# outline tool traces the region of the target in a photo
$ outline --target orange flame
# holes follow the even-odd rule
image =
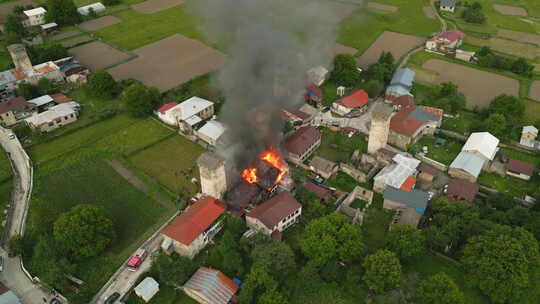
[[[257,183],[259,180],[257,176],[257,169],[255,168],[247,168],[243,170],[242,175],[243,179],[252,184]]]
[[[279,183],[283,177],[287,172],[287,167],[280,156],[273,150],[269,150],[264,152],[261,156],[261,159],[271,165],[271,166],[280,170],[280,174],[276,177],[275,184]]]

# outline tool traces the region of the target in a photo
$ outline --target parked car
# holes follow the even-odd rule
[[[48,303],[53,304],[63,304],[58,298],[54,298]]]
[[[120,294],[117,292],[116,292],[112,294],[106,299],[105,304],[112,304],[116,302],[116,300],[120,298]]]
[[[128,270],[132,271],[136,271],[145,259],[147,255],[147,251],[144,249],[139,249],[135,254],[135,255],[130,258],[127,263]]]
[[[16,138],[17,137],[13,134],[10,134],[9,137],[10,140],[12,140]]]
[[[318,175],[314,177],[313,180],[314,181],[317,183],[321,184],[325,181],[324,178],[323,178],[319,175]]]

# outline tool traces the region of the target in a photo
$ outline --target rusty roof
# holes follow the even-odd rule
[[[262,223],[270,229],[272,229],[282,220],[303,206],[293,197],[291,193],[284,191],[276,195],[269,200],[258,206],[246,215],[247,216],[259,219]]]
[[[518,160],[513,159],[509,159],[507,165],[507,171],[513,172],[514,173],[523,174],[528,176],[532,176],[534,171],[534,165],[529,163]]]
[[[421,163],[418,168],[419,171],[422,172],[429,174],[433,176],[435,176],[438,174],[438,170],[424,163]]]
[[[72,101],[72,99],[61,93],[57,93],[55,94],[50,94],[49,96],[53,99],[56,104],[66,103]]]
[[[285,141],[285,146],[288,152],[298,155],[302,155],[306,151],[313,145],[321,138],[321,134],[319,130],[314,127],[306,126],[299,129],[293,134],[288,137]]]
[[[328,199],[330,194],[330,190],[314,184],[310,182],[305,182],[304,184],[304,188],[308,191],[313,193],[319,197],[319,198],[324,200]]]
[[[12,111],[13,110],[21,110],[31,105],[26,101],[24,97],[20,96],[17,97],[13,98],[12,98],[7,101],[3,102],[0,102],[0,114],[1,114]]]
[[[184,284],[183,288],[190,289],[196,292],[200,296],[204,297],[207,303],[218,304],[227,304],[238,290],[240,288],[234,282],[220,271],[209,267],[200,267],[194,275]]]
[[[465,200],[472,203],[480,187],[476,184],[463,179],[451,179],[448,184],[447,193],[447,199],[450,201]]]
[[[396,114],[392,117],[390,123],[390,127],[393,131],[404,135],[409,137],[414,135],[414,134],[422,125],[422,123],[410,115],[414,111],[415,107],[404,107]]]

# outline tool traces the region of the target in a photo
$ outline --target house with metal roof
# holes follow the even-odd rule
[[[389,165],[383,168],[374,178],[373,190],[379,193],[383,193],[388,186],[399,189],[403,188],[406,190],[411,190],[411,183],[414,183],[411,177],[415,177],[417,172],[417,168],[421,162],[417,159],[404,156],[400,154],[396,154],[392,159],[393,162]]]
[[[171,102],[164,105],[154,112],[160,120],[170,125],[179,126],[181,131],[185,133],[190,133],[203,123],[203,121],[211,118],[214,114],[214,103],[202,98],[194,96],[180,103]]]
[[[340,115],[345,115],[350,113],[353,111],[364,112],[367,108],[368,103],[369,99],[368,94],[363,90],[357,90],[351,94],[341,98],[332,103],[332,110]]]
[[[203,197],[190,206],[167,225],[161,232],[163,239],[160,247],[167,253],[174,251],[183,256],[192,258],[209,243],[222,227],[219,219],[226,209],[225,205],[217,199],[210,197]]]
[[[522,134],[520,140],[520,144],[531,148],[540,149],[540,142],[536,140],[536,139],[538,135],[538,129],[531,125],[529,126],[524,126],[522,130]]]
[[[445,197],[449,202],[464,201],[472,203],[474,200],[479,190],[479,185],[466,180],[464,179],[454,178],[449,181],[445,190]]]
[[[234,281],[230,279],[221,272],[219,270],[207,267],[200,267],[197,271],[182,287],[183,291],[189,296],[199,303],[204,304],[226,304],[232,302],[239,287]]]
[[[72,102],[63,103],[49,108],[45,111],[40,113],[35,113],[31,116],[25,119],[25,121],[30,128],[38,130],[42,132],[49,132],[54,130],[65,125],[72,123],[78,120],[79,113],[80,109],[80,105],[78,103],[71,101]]]
[[[38,112],[42,112],[46,110],[48,108],[55,105],[54,99],[49,95],[45,95],[38,97],[27,101],[31,104],[37,109]]]
[[[339,168],[338,164],[332,161],[326,159],[319,156],[314,156],[309,165],[310,169],[324,178],[327,179],[329,178],[337,172]]]
[[[204,141],[212,146],[216,146],[219,142],[226,130],[225,126],[217,120],[209,120],[198,130],[196,132],[197,137]]]
[[[499,149],[498,147],[499,141],[496,137],[492,135],[488,132],[475,132],[470,135],[466,142],[461,151],[473,153],[483,158],[487,161],[492,161]]]
[[[407,67],[402,69],[397,69],[394,74],[391,81],[389,86],[388,86],[386,91],[386,95],[390,96],[394,96],[398,97],[404,95],[411,95],[410,91],[412,88],[415,77],[415,72]]]
[[[442,110],[435,112],[429,111],[422,107],[418,107],[414,105],[407,106],[401,106],[399,111],[390,119],[390,129],[388,139],[388,143],[404,150],[408,149],[408,146],[414,143],[424,135],[433,135],[442,122]]]
[[[105,10],[106,8],[101,2],[98,2],[77,8],[78,13],[84,16],[85,16],[89,15],[92,11],[96,13],[99,13]]]
[[[456,0],[441,0],[440,3],[440,9],[441,11],[454,12],[456,7]]]
[[[387,187],[383,194],[384,201],[383,206],[384,209],[396,211],[392,223],[399,225],[409,225],[416,227],[425,211],[429,198],[428,193],[416,189],[409,191],[405,191],[392,187]]]
[[[37,26],[41,25],[45,23],[45,15],[47,11],[42,7],[38,7],[28,10],[24,10],[22,13],[22,23],[24,27]]]
[[[534,173],[535,167],[533,164],[518,160],[514,159],[509,159],[506,165],[506,174],[523,180],[529,181]]]
[[[137,285],[134,289],[135,294],[141,298],[146,302],[149,302],[159,291],[159,284],[156,280],[151,277],[147,277]]]
[[[456,29],[454,29],[434,36],[426,41],[425,47],[427,50],[444,53],[455,52],[457,48],[461,46],[465,37],[464,33]]]
[[[459,178],[467,180],[472,183],[475,183],[483,168],[486,162],[486,160],[480,156],[474,153],[462,151],[458,155],[450,165],[448,170],[449,175],[455,178]]]
[[[11,126],[15,124],[25,118],[29,116],[34,112],[33,105],[28,103],[23,96],[18,96],[3,102],[0,102],[0,124],[7,126]]]
[[[284,146],[287,152],[287,158],[291,161],[297,163],[301,163],[319,147],[321,143],[321,139],[322,135],[320,131],[316,128],[311,126],[304,126],[299,129],[289,136],[284,140]]]

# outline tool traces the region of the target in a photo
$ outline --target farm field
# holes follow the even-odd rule
[[[369,9],[373,9],[385,11],[394,12],[398,11],[398,7],[390,5],[387,5],[375,2],[369,2],[368,1],[367,6]]]
[[[152,177],[171,191],[177,194],[180,184],[187,189],[190,193],[194,193],[198,188],[195,184],[191,183],[191,178],[199,178],[199,171],[196,165],[196,160],[204,150],[196,144],[180,136],[174,136],[158,143],[131,156],[129,159],[136,167],[148,175]],[[187,171],[187,174],[181,171]]]
[[[196,77],[210,72],[220,67],[225,61],[225,55],[218,51],[205,45],[199,41],[177,34],[135,50],[134,52],[138,57],[130,61],[109,69],[114,78],[118,80],[125,79],[136,79],[150,86],[156,87],[162,92],[166,91]]]
[[[335,14],[339,21],[341,21],[347,18],[353,14],[353,13],[359,6],[354,4],[330,0],[326,2],[333,10],[334,10]]]
[[[122,52],[104,43],[99,41],[95,41],[84,45],[75,47],[69,50],[69,53],[74,56],[83,64],[94,70],[102,69],[130,58],[130,55]]]
[[[473,108],[474,106],[487,107],[493,98],[501,94],[506,94],[519,96],[519,89],[520,85],[518,80],[510,78],[493,73],[487,72],[472,68],[459,64],[452,63],[437,59],[429,59],[421,67],[439,73],[434,83],[439,84],[443,82],[451,82],[455,83],[467,98],[467,108]]]
[[[529,95],[532,99],[534,99],[538,101],[540,101],[540,80],[537,80],[533,82],[530,88]]]
[[[525,43],[499,38],[482,39],[470,36],[466,36],[464,42],[467,43],[479,46],[487,46],[493,49],[493,50],[508,54],[519,57],[523,57],[532,60],[536,59],[540,54],[540,48],[536,47],[536,46],[529,43]]]
[[[540,46],[540,35],[527,33],[508,30],[504,29],[500,29],[497,34],[497,36],[504,38],[510,39],[525,43],[530,43],[535,44]]]
[[[419,37],[392,32],[385,31],[358,59],[358,64],[363,67],[367,67],[371,64],[376,62],[382,51],[391,52],[396,61],[408,52],[417,46],[421,45],[426,39]]]
[[[527,12],[524,8],[513,6],[494,4],[493,3],[493,8],[499,13],[500,13],[504,15],[512,15],[523,16],[527,16]]]
[[[98,18],[87,21],[84,22],[78,25],[81,28],[86,31],[95,31],[123,21],[118,18],[113,16],[104,16]]]
[[[171,8],[184,3],[184,0],[148,0],[143,2],[132,5],[131,4],[131,8],[136,11],[141,13],[148,14],[155,13],[167,9]]]
[[[518,179],[514,177],[508,176],[503,177],[495,173],[482,172],[478,179],[478,183],[485,186],[492,188],[500,192],[519,198],[523,199],[525,195],[533,195],[538,188],[540,184],[539,177],[535,175],[530,181],[525,181]]]
[[[11,13],[12,13],[13,8],[16,6],[23,6],[33,4],[32,0],[16,0],[18,1],[13,1],[0,4],[0,16],[5,16]]]
[[[383,32],[388,31],[428,38],[432,33],[440,30],[440,25],[437,20],[426,17],[423,11],[423,7],[431,5],[429,0],[378,0],[377,3],[398,7],[398,12],[392,12],[370,9],[356,13],[342,22],[339,35],[338,42],[345,45],[358,49],[360,53],[364,53],[377,39]],[[398,45],[397,43],[392,46]]]
[[[538,120],[540,116],[540,103],[538,102],[526,100],[525,103],[525,110],[524,121],[531,124]]]

